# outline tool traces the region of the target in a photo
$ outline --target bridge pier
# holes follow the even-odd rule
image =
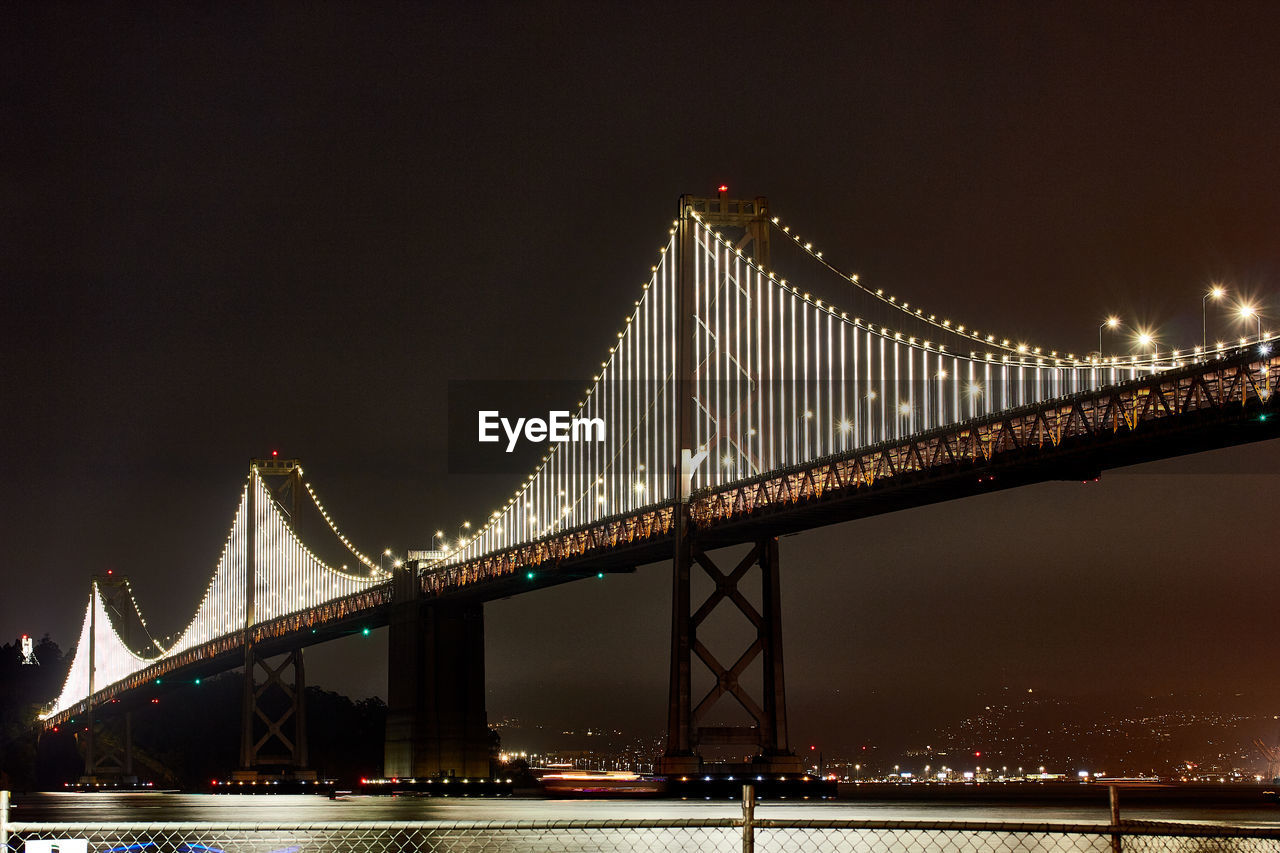
[[[98,737],[108,733],[111,721],[96,719],[92,708],[89,709],[86,735],[84,773],[81,780],[87,782],[98,782],[109,780],[122,784],[136,781],[133,769],[132,730],[132,711],[126,711],[115,719],[121,724],[114,733],[116,738]]]
[[[250,644],[246,650],[243,690],[241,753],[241,770],[234,778],[256,778],[260,769],[274,772],[287,771],[296,778],[313,778],[314,774],[304,770],[308,764],[305,693],[306,689],[303,650],[299,648],[289,652],[275,667]],[[256,683],[255,676],[257,668],[264,670],[265,678],[261,684]],[[286,673],[292,669],[292,681],[286,680]]]
[[[802,767],[799,759],[790,748],[787,731],[783,669],[778,544],[776,536],[758,540],[731,571],[725,572],[686,535],[678,539],[674,567],[672,650],[667,749],[658,766],[666,774],[694,773],[703,768],[702,747],[741,746],[756,753],[749,763],[752,772],[795,773]],[[756,627],[755,640],[727,667],[697,637],[698,628],[721,603],[730,602]],[[724,697],[732,697],[754,721],[746,726],[704,725],[712,708]],[[697,609],[691,611],[690,574],[697,564],[715,583],[715,589]],[[692,660],[695,655],[716,679],[710,691],[694,706],[691,685]],[[759,566],[762,610],[757,611],[738,588],[751,568]],[[760,656],[763,672],[760,698],[752,697],[740,682],[742,674]]]
[[[491,776],[492,737],[488,728],[485,701],[483,605],[479,603],[423,601],[416,568],[412,564],[396,573],[389,627],[388,705],[383,774],[390,778],[423,778],[441,776],[476,778]]]

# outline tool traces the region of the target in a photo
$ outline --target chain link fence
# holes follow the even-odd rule
[[[614,853],[677,851],[681,853],[922,853],[933,851],[952,853],[1119,853],[1207,853],[1211,851],[1280,852],[1280,827],[1251,827],[1135,821],[1093,824],[767,819],[755,817],[754,803],[745,800],[742,817],[638,820],[351,822],[281,824],[247,823],[85,823],[7,822],[7,809],[0,809],[0,853],[211,853]]]
[[[801,851],[830,851],[834,853],[923,853],[927,851],[956,851],[960,853],[1011,853],[1031,850],[1040,853],[1101,853],[1198,853],[1212,851],[1280,851],[1280,827],[1268,829],[1150,822],[1126,822],[1118,825],[924,822],[896,822],[772,820],[755,820],[753,849],[762,853],[797,853]]]

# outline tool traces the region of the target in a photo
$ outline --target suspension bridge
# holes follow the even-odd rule
[[[390,625],[387,776],[489,776],[490,741],[484,706],[483,603],[556,584],[669,560],[672,567],[671,663],[665,772],[697,772],[715,747],[752,755],[753,769],[784,774],[800,768],[787,737],[777,536],[838,522],[1045,480],[1089,480],[1107,468],[1275,437],[1276,360],[1268,331],[1227,343],[1120,355],[1069,352],[1020,342],[931,313],[839,270],[771,213],[766,199],[731,199],[723,189],[716,197],[685,197],[629,313],[574,409],[575,416],[604,423],[603,441],[558,443],[477,528],[442,551],[386,569],[347,539],[319,500],[297,459],[253,459],[207,589],[185,629],[174,638],[153,637],[126,578],[95,577],[65,687],[43,717],[46,728],[87,721],[89,775],[107,769],[93,757],[94,719],[219,671],[245,668],[241,771],[307,767],[302,648],[362,629]],[[736,607],[756,629],[752,643],[725,662],[699,640],[699,626],[720,606]],[[837,280],[860,310],[833,306],[798,283]],[[706,572],[715,588],[704,602],[692,599],[692,573]],[[706,668],[713,686],[699,696],[693,691],[695,665]],[[724,725],[723,702],[735,703],[749,722]],[[789,276],[772,264],[783,246],[797,260]],[[761,583],[758,608],[743,592],[752,568]],[[748,545],[731,563],[711,552]],[[761,688],[748,690],[746,672],[759,666]],[[269,689],[286,697],[273,711],[262,698]]]

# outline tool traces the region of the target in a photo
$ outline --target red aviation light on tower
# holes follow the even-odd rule
[[[29,635],[24,633],[21,637],[20,644],[22,659],[21,661],[23,665],[38,665],[38,661],[34,653],[34,645],[33,641]]]
[[[272,450],[272,458],[278,458],[278,450]]]
[[[725,183],[718,186],[718,192],[723,193],[728,193],[728,187]]]

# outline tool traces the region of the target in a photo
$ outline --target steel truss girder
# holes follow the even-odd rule
[[[775,472],[711,492],[695,494],[689,508],[695,526],[704,530],[726,523],[789,512],[804,505],[840,500],[889,480],[949,473],[961,466],[982,470],[1006,454],[1024,460],[1081,445],[1102,443],[1132,434],[1189,424],[1202,417],[1222,416],[1252,408],[1262,413],[1274,409],[1280,374],[1280,358],[1256,358],[1224,363],[1197,365],[1096,391],[1031,405],[980,420],[969,421]]]

